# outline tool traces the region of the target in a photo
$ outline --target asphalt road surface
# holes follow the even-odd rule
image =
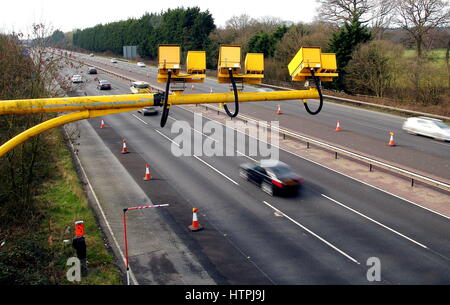
[[[318,138],[362,153],[427,175],[450,180],[450,143],[435,140],[425,137],[407,134],[401,127],[405,119],[399,116],[381,113],[333,103],[326,103],[321,113],[316,116],[309,115],[299,101],[281,101],[276,102],[256,103],[243,103],[240,108],[242,113],[263,120],[269,121],[276,120],[280,122],[280,127],[291,129],[299,133]],[[156,84],[157,69],[153,67],[139,68],[136,64],[120,61],[114,65],[107,58],[97,57],[90,57],[78,54],[78,58],[103,66],[113,71],[139,79],[148,81],[163,88],[165,84]],[[188,85],[187,93],[229,92],[229,85],[219,84],[213,79],[207,78],[204,84],[195,84],[194,90]],[[387,145],[390,136],[388,132],[394,132],[397,146],[393,148]],[[336,123],[340,120],[343,131],[339,133],[335,133]],[[277,104],[282,104],[283,115],[276,116]],[[244,90],[250,92],[258,90],[251,86],[246,86]],[[309,101],[313,110],[317,105],[317,101]]]
[[[196,257],[202,266],[218,284],[373,284],[367,276],[374,258],[381,262],[381,284],[450,284],[450,223],[448,219],[300,158],[288,152],[280,151],[280,160],[288,164],[306,180],[298,195],[290,197],[272,197],[262,192],[259,187],[240,178],[238,168],[240,164],[260,157],[238,154],[233,157],[217,157],[195,156],[177,157],[172,154],[172,142],[177,135],[170,131],[174,122],[184,121],[194,126],[192,113],[177,107],[172,107],[167,126],[163,130],[159,126],[160,117],[143,117],[136,112],[124,113],[89,120],[93,128],[150,199],[156,203],[170,203],[171,207],[160,213],[163,218]],[[101,74],[97,78],[110,80],[114,88],[110,91],[97,91],[92,76],[87,76],[88,82],[75,94],[124,94],[129,92],[129,83]],[[200,209],[199,220],[207,229],[194,234],[187,231],[187,226],[193,217],[189,210],[194,206]],[[142,179],[145,163],[149,164],[154,180],[144,183]],[[127,139],[131,154],[120,155],[121,139]],[[98,129],[103,118],[109,127],[105,130]],[[209,135],[201,134],[204,141]],[[202,131],[192,131],[197,134]]]

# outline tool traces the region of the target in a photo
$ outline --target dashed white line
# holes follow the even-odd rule
[[[306,227],[284,213],[267,202],[263,200],[263,203],[271,208],[276,212],[280,214],[289,220],[321,241],[327,245],[347,258],[353,262],[357,264],[360,264],[357,260],[352,257],[329,242],[324,239]]]
[[[149,124],[137,116],[133,114],[131,114],[131,115],[146,125],[150,125]]]
[[[347,206],[334,199],[327,196],[323,194],[321,194],[323,197],[347,209],[374,223],[398,235],[426,249],[428,249],[428,247],[414,240],[395,230],[371,218]]]
[[[212,169],[227,179],[231,182],[235,184],[235,185],[239,185],[238,183],[223,173],[212,166],[208,163],[204,161],[197,156],[194,155],[194,159],[195,158]]]
[[[180,147],[180,144],[179,144],[175,142],[171,139],[158,130],[155,129],[156,132],[171,142],[179,147]]]

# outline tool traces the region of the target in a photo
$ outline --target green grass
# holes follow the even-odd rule
[[[42,216],[33,229],[25,228],[17,232],[15,237],[22,242],[14,245],[15,240],[10,242],[10,253],[14,253],[14,251],[23,252],[24,244],[32,243],[31,248],[39,247],[43,256],[35,259],[41,264],[49,264],[43,268],[29,268],[25,270],[31,274],[22,278],[20,283],[53,284],[110,285],[121,285],[120,271],[116,265],[112,254],[106,249],[103,234],[98,226],[93,212],[90,208],[73,165],[71,155],[66,147],[60,129],[55,129],[49,132],[50,140],[53,145],[52,152],[55,156],[56,163],[52,164],[53,174],[43,185],[43,191],[35,199]],[[85,226],[85,234],[87,251],[88,271],[86,277],[82,277],[81,282],[77,283],[69,282],[66,278],[66,274],[70,266],[66,266],[67,259],[77,255],[71,243],[75,233],[74,222],[83,219]],[[27,256],[36,256],[35,254],[26,252]],[[70,240],[66,244],[64,240]],[[36,276],[37,272],[42,274]],[[46,273],[45,277],[42,273]]]
[[[63,143],[62,132],[58,129],[54,131],[55,152],[57,161],[55,165],[57,170],[56,176],[45,184],[45,194],[40,195],[37,199],[40,203],[45,214],[41,229],[48,237],[45,241],[54,253],[54,266],[59,284],[73,284],[66,280],[67,267],[66,262],[69,257],[76,256],[76,252],[71,245],[71,241],[74,235],[74,221],[83,220],[85,225],[85,234],[87,249],[88,273],[86,277],[81,280],[80,284],[105,284],[110,285],[121,284],[120,275],[112,254],[106,249],[103,235],[96,222],[93,212],[88,203],[73,165],[71,154]],[[64,243],[63,239],[69,239],[70,243]],[[66,228],[70,228],[70,233],[66,232]]]

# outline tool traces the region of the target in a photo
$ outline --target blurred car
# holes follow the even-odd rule
[[[72,81],[72,83],[82,83],[83,81],[81,75],[73,75],[71,79]]]
[[[117,59],[115,58],[113,58],[109,61],[111,61],[111,63],[117,63]]]
[[[413,117],[407,119],[403,124],[402,129],[409,133],[418,135],[427,136],[439,140],[446,141],[450,141],[450,127],[441,120],[427,117]]]
[[[248,181],[250,181],[260,186],[263,191],[272,196],[278,193],[289,192],[296,192],[302,183],[304,183],[304,179],[293,171],[287,164],[277,160],[261,160],[260,162],[254,163],[245,163],[240,165],[239,173],[240,177]]]
[[[145,116],[150,115],[156,115],[158,114],[158,110],[154,107],[145,107],[141,110],[138,110],[138,113],[140,113]]]
[[[97,69],[92,67],[89,67],[88,70],[88,74],[97,74]]]
[[[111,85],[109,81],[105,80],[99,80],[97,87],[97,89],[102,90],[109,90],[111,89]]]
[[[138,61],[137,66],[142,67],[146,67],[145,63],[141,62],[139,62]]]
[[[136,81],[138,82],[133,82],[130,88],[131,93],[134,94],[140,94],[151,93],[152,91],[151,87],[150,87],[149,83],[141,81]]]

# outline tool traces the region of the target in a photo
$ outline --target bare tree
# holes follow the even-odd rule
[[[340,26],[346,23],[350,23],[355,20],[359,21],[362,25],[368,25],[371,27],[375,37],[379,40],[381,39],[385,29],[388,28],[392,20],[395,2],[391,0],[317,0],[320,4],[319,11],[319,15],[317,19],[333,23]]]
[[[322,20],[340,24],[350,23],[354,20],[358,20],[360,23],[365,24],[371,20],[370,13],[374,8],[376,4],[377,0],[317,0],[320,4],[319,10],[320,18]]]
[[[239,16],[233,16],[229,19],[227,20],[225,24],[226,28],[232,29],[238,31],[246,28],[254,24],[255,20],[250,17],[250,16],[246,14],[242,14]]]
[[[397,14],[396,23],[402,28],[406,30],[415,43],[417,54],[417,58],[422,58],[424,44],[428,35],[429,35],[432,30],[438,27],[444,27],[448,25],[450,21],[450,6],[448,1],[436,0],[396,0]]]
[[[377,40],[381,40],[385,31],[391,24],[394,17],[395,5],[395,1],[389,0],[378,0],[371,13],[372,18],[371,19],[371,26],[374,36]]]

